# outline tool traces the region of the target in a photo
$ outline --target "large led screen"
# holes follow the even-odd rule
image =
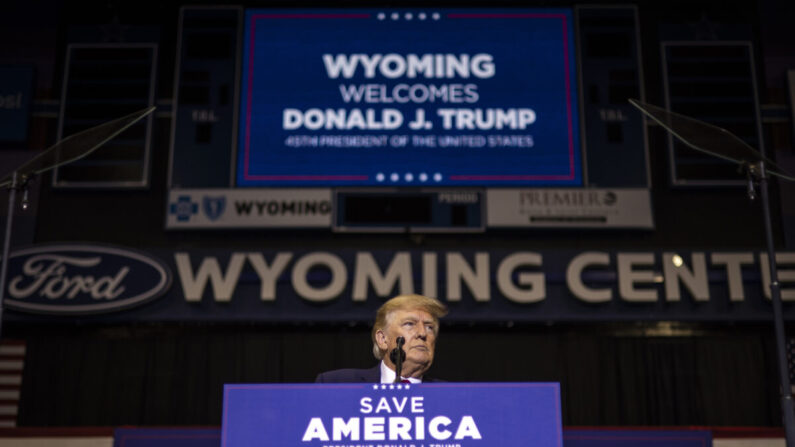
[[[240,128],[236,177],[238,186],[582,186],[575,58],[571,11],[566,9],[434,10],[266,10],[247,10],[246,16],[242,72]]]

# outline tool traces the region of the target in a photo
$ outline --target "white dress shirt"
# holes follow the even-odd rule
[[[380,364],[381,376],[380,383],[394,383],[394,381],[397,373],[387,366],[383,360]],[[402,377],[402,379],[407,380],[413,384],[422,383],[421,378],[406,377]]]

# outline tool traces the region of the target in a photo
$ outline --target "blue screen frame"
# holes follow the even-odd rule
[[[427,186],[583,186],[575,49],[571,9],[436,9],[424,11],[399,9],[293,10],[253,9],[246,11],[243,57],[236,183],[240,187]],[[424,113],[425,121],[417,120],[418,109]],[[395,121],[398,114],[402,124],[393,128]]]

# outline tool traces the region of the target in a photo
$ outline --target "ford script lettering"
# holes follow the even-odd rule
[[[163,294],[171,284],[171,275],[167,267],[157,260],[140,252],[116,247],[79,245],[48,245],[16,251],[10,256],[7,307],[17,310],[36,313],[81,314],[112,312],[142,304]]]
[[[70,277],[65,275],[68,266],[93,267],[102,262],[100,257],[88,258],[84,259],[57,255],[40,255],[32,257],[26,261],[23,267],[23,275],[13,278],[9,287],[9,295],[15,298],[23,299],[37,292],[42,296],[53,299],[65,297],[71,299],[81,292],[89,294],[93,299],[115,299],[125,290],[120,284],[129,271],[129,267],[123,267],[113,276],[104,276],[97,278],[90,275],[84,276],[77,275]],[[30,280],[26,285],[26,279]]]

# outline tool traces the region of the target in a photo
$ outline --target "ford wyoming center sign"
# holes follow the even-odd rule
[[[474,447],[515,446],[562,447],[559,387],[558,383],[456,383],[425,383],[421,384],[255,385],[225,385],[222,436],[222,447],[258,446],[263,445],[321,447]]]
[[[7,297],[4,303],[8,308],[35,313],[66,314],[90,314],[111,312],[141,305],[162,295],[171,285],[171,270],[161,262],[150,256],[137,251],[109,246],[65,244],[61,245],[44,245],[12,252],[9,264]]]
[[[298,321],[369,322],[382,301],[399,293],[422,293],[447,303],[451,311],[445,321],[606,321],[669,320],[692,321],[764,321],[771,317],[767,258],[764,253],[748,251],[654,251],[494,250],[484,251],[380,250],[242,250],[144,251],[104,245],[76,244],[52,244],[20,249],[11,253],[5,301],[11,319],[41,318],[29,314],[117,321],[249,321],[294,322]],[[777,253],[783,301],[795,301],[795,252]],[[795,320],[795,308],[785,305],[785,318]]]

